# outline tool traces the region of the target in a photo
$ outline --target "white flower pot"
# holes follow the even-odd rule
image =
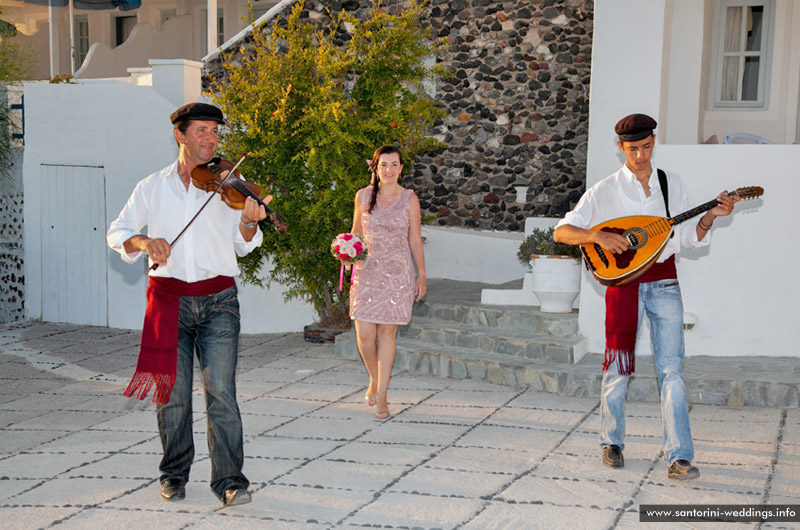
[[[558,256],[532,255],[530,261],[532,269],[532,290],[540,302],[540,308],[541,312],[558,313],[568,313],[572,311],[572,304],[580,291],[581,269],[581,263],[572,257]]]

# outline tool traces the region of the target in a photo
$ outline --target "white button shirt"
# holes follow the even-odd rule
[[[172,248],[166,266],[160,266],[154,271],[149,271],[152,276],[176,278],[191,283],[212,278],[216,276],[236,276],[240,273],[236,256],[243,256],[262,244],[263,236],[259,228],[250,242],[245,241],[239,230],[241,210],[236,210],[225,204],[217,194]],[[130,254],[125,251],[123,243],[132,237],[141,234],[142,227],[147,226],[147,236],[153,238],[163,238],[170,244],[209,197],[209,193],[190,185],[187,191],[177,171],[178,164],[177,159],[173,164],[147,177],[138,183],[117,219],[112,222],[107,233],[107,241],[110,247],[119,253],[125,262],[134,263],[144,253],[140,251]]]
[[[652,170],[649,182],[651,196],[646,198],[643,188],[629,168],[625,166],[610,176],[602,180],[586,191],[572,211],[567,214],[556,226],[568,224],[585,229],[618,217],[637,215],[645,215],[666,217],[666,210],[656,168],[651,162]],[[678,252],[681,247],[694,248],[708,245],[710,241],[709,232],[701,241],[697,238],[696,227],[701,215],[674,226],[675,236],[670,238],[657,262],[662,262]],[[667,176],[670,212],[673,217],[694,207],[688,193],[679,176],[665,171]]]

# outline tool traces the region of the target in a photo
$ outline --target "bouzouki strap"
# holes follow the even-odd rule
[[[669,192],[668,187],[668,183],[666,174],[662,169],[657,169],[658,178],[664,200],[666,210],[666,214],[667,218],[672,218],[669,210],[669,201],[668,194]]]
[[[669,195],[668,182],[666,174],[663,170],[657,169],[658,178],[665,205],[666,213],[667,218],[671,218],[669,207]],[[671,237],[675,236],[673,232],[670,236]]]

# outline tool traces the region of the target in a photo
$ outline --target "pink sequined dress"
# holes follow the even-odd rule
[[[415,274],[408,241],[409,227],[409,202],[413,194],[413,190],[405,189],[393,203],[384,207],[377,200],[371,214],[367,211],[373,187],[368,187],[362,193],[362,223],[363,235],[368,251],[368,258],[354,265],[350,295],[350,319],[371,323],[404,325],[410,321],[414,296]]]

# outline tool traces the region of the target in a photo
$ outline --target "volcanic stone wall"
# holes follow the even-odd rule
[[[418,193],[424,216],[436,214],[438,225],[508,231],[522,231],[525,217],[540,216],[562,217],[576,203],[585,188],[586,152],[588,137],[589,89],[593,19],[593,0],[431,0],[428,22],[437,36],[446,38],[449,47],[437,59],[453,76],[437,80],[435,97],[446,111],[446,117],[438,122],[431,132],[448,146],[414,160],[412,175],[405,176],[405,184]],[[304,18],[327,24],[328,12],[351,11],[358,17],[367,16],[372,3],[368,0],[306,0]],[[222,74],[218,58],[206,65],[206,76]],[[402,9],[404,0],[383,0],[386,9]],[[249,40],[242,43],[246,51]]]
[[[23,249],[21,243],[23,239],[23,198],[22,193],[9,190],[4,181],[0,188],[0,242],[0,324],[22,320],[24,316],[24,309],[23,305],[24,291]]]

